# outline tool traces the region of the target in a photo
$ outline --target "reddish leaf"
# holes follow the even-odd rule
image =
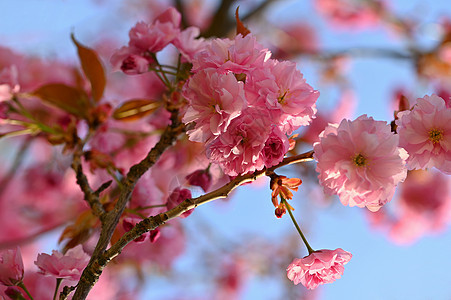
[[[103,95],[106,83],[106,79],[104,70],[97,53],[93,50],[84,46],[78,42],[75,38],[73,34],[71,34],[72,40],[77,47],[79,59],[80,59],[83,71],[91,84],[92,92],[92,96],[95,102],[99,102]]]
[[[244,25],[239,18],[239,12],[238,14],[239,8],[240,7],[237,7],[235,17],[236,17],[237,27],[237,35],[240,34],[242,34],[243,37],[250,33],[250,30],[244,26]]]
[[[161,103],[153,100],[141,99],[132,99],[124,103],[118,108],[113,112],[113,116],[116,120],[127,121],[133,121],[141,118],[155,111],[159,106],[160,108]]]
[[[40,98],[45,102],[52,105],[57,107],[71,114],[84,118],[87,116],[87,112],[90,105],[86,93],[82,90],[63,84],[55,83],[57,84],[50,84],[44,85],[35,90],[32,94]]]

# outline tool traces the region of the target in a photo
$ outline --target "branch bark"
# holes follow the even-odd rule
[[[158,143],[152,148],[144,159],[136,165],[132,166],[127,174],[123,179],[121,185],[121,192],[118,200],[113,210],[107,212],[102,215],[103,220],[102,227],[99,239],[95,249],[87,266],[84,270],[78,283],[73,298],[75,300],[86,299],[89,292],[98,280],[101,274],[103,269],[106,264],[98,264],[103,261],[104,253],[111,239],[112,235],[129,200],[133,190],[137,182],[142,175],[154,165],[164,151],[173,144],[179,135],[185,130],[185,126],[179,121],[178,110],[171,110],[171,123],[163,133]],[[66,299],[73,288],[65,287],[60,295],[60,299]]]

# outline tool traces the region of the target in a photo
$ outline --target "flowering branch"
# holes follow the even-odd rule
[[[158,143],[152,148],[144,159],[140,162],[131,167],[129,171],[122,181],[121,188],[121,193],[115,207],[111,211],[104,213],[104,219],[102,223],[102,228],[99,239],[90,261],[83,272],[74,295],[73,299],[85,299],[93,286],[97,281],[106,263],[102,264],[105,250],[110,242],[112,235],[127,204],[131,196],[133,190],[139,178],[154,165],[163,152],[174,143],[178,136],[185,130],[185,126],[179,121],[178,110],[174,109],[171,112],[171,123],[163,133]],[[68,295],[73,289],[65,287],[63,291],[60,295],[60,299],[67,299]]]
[[[272,173],[279,168],[291,164],[309,161],[313,159],[313,151],[310,151],[291,157],[286,158],[281,162],[273,167],[238,176],[220,188],[216,190],[198,197],[186,200],[174,208],[163,213],[144,219],[140,222],[131,230],[127,232],[113,245],[108,250],[97,255],[93,255],[91,261],[85,269],[77,287],[77,290],[73,298],[74,300],[85,299],[89,291],[101,275],[104,267],[113,259],[120,254],[123,248],[129,243],[145,233],[154,230],[158,227],[188,211],[198,206],[221,198],[225,198],[236,188],[244,183],[254,181],[258,178]],[[130,180],[131,174],[142,167],[146,167],[140,163],[132,168],[127,176]],[[128,191],[128,198],[133,188],[130,184],[128,188],[124,188],[118,204],[123,200],[124,191]],[[62,293],[60,299],[66,299]],[[114,214],[119,218],[121,214]],[[132,184],[129,180],[125,182]],[[102,234],[99,240],[102,240]]]

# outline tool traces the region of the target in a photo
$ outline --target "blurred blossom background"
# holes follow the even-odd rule
[[[139,299],[375,299],[451,299],[450,257],[451,237],[449,226],[451,219],[450,177],[435,170],[410,172],[406,181],[396,192],[394,199],[376,214],[365,209],[344,207],[336,197],[326,197],[317,182],[313,161],[280,170],[281,175],[301,178],[304,182],[290,203],[310,244],[316,249],[343,249],[354,254],[341,279],[310,291],[287,280],[285,268],[296,257],[304,257],[307,252],[289,218],[275,219],[268,179],[263,179],[239,188],[227,200],[219,200],[197,208],[192,215],[181,222],[186,238],[185,250],[168,269],[149,268],[133,269],[123,275],[123,281],[145,286]],[[451,90],[451,6],[447,0],[423,1],[287,0],[273,1],[256,17],[243,21],[260,43],[271,50],[277,58],[294,60],[310,85],[320,91],[317,118],[312,125],[299,131],[302,141],[298,143],[299,150],[309,150],[326,124],[365,114],[391,123],[403,95],[413,106],[416,98],[435,93],[449,98]],[[171,1],[143,0],[16,0],[3,2],[0,23],[0,45],[19,53],[78,64],[76,50],[70,39],[71,32],[85,45],[97,49],[110,72],[109,60],[113,51],[126,44],[130,28],[140,20],[150,21]],[[215,0],[181,0],[185,6],[187,23],[206,29],[219,2]],[[62,230],[61,226],[37,239],[38,248],[48,252],[58,247],[56,241]],[[236,0],[232,7],[240,6],[240,14],[244,16],[264,1]],[[0,148],[5,163],[11,162],[13,140],[0,140]],[[202,189],[191,188],[193,196],[201,195]],[[171,49],[166,49],[161,55],[171,55]],[[170,178],[176,183],[184,178]],[[138,278],[137,284],[129,278]]]

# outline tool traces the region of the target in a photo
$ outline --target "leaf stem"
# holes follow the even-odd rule
[[[23,289],[31,300],[34,300],[30,293],[27,289],[24,283],[23,282],[22,280],[17,286]]]
[[[301,237],[304,243],[308,250],[309,254],[312,254],[314,251],[308,242],[301,230],[291,211],[287,202],[282,196],[281,198],[281,202],[283,203],[287,210],[294,225]]]

